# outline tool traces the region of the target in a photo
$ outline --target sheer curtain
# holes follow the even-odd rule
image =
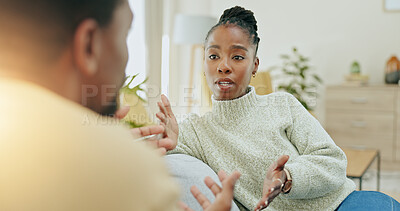
[[[129,58],[126,70],[127,77],[128,76],[139,74],[134,81],[132,85],[136,85],[147,78],[149,78],[145,85],[147,91],[146,96],[140,95],[146,98],[148,102],[146,108],[153,119],[154,119],[154,114],[158,111],[157,102],[159,99],[161,91],[161,63],[162,61],[161,56],[162,42],[163,20],[163,0],[129,0],[130,5],[134,15],[134,19],[131,31],[128,37],[127,42],[129,54]]]
[[[129,58],[128,63],[126,69],[126,75],[129,76],[139,74],[135,80],[135,84],[142,82],[146,77],[147,73],[146,72],[146,56],[145,51],[146,53],[145,42],[145,0],[129,0],[130,5],[134,15],[134,19],[132,25],[132,27],[127,39],[127,42],[129,54]]]

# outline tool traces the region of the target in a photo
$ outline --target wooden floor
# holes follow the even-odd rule
[[[381,191],[384,193],[392,197],[399,202],[400,202],[400,193],[390,192],[385,192]]]
[[[380,192],[382,192],[392,197],[398,201],[400,202],[400,171],[391,171],[386,169],[381,171],[380,190]],[[363,178],[363,190],[367,190],[376,191],[376,169],[372,168],[368,170]],[[353,180],[356,184],[358,189],[358,179],[353,179]]]

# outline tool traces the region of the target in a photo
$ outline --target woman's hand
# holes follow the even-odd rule
[[[287,178],[285,171],[283,170],[285,165],[289,159],[289,155],[284,155],[280,157],[279,157],[277,161],[275,162],[268,168],[265,180],[264,179],[263,192],[263,196],[261,200],[259,201],[255,210],[261,210],[265,208],[272,202],[274,198],[280,194],[283,184],[286,182]]]
[[[196,186],[192,186],[191,192],[196,199],[203,208],[203,210],[208,211],[229,211],[231,208],[233,197],[234,188],[236,181],[240,178],[241,174],[237,171],[235,171],[229,176],[222,170],[218,172],[218,177],[222,184],[222,188],[212,179],[210,177],[206,177],[204,182],[207,186],[213,193],[216,197],[214,203],[211,203],[199,190]],[[180,205],[184,211],[194,211],[182,202]]]
[[[167,141],[160,142],[160,147],[164,147],[167,151],[175,149],[177,145],[178,137],[179,133],[179,129],[176,118],[172,111],[169,100],[168,99],[165,95],[161,95],[161,102],[157,103],[160,110],[161,111],[156,114],[157,118],[160,120],[160,125],[164,126],[165,130],[164,133],[164,137]]]

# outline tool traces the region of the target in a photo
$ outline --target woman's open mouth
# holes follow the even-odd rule
[[[216,81],[216,83],[217,87],[222,91],[228,91],[234,86],[234,82],[231,79],[227,78],[221,78]]]

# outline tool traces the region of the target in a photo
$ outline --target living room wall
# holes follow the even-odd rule
[[[254,12],[258,21],[261,40],[259,50],[260,70],[268,70],[271,66],[280,65],[279,54],[288,53],[294,45],[305,55],[309,57],[316,73],[320,75],[324,81],[324,86],[343,83],[345,75],[349,72],[351,63],[356,60],[360,63],[362,73],[370,75],[370,83],[383,83],[385,63],[391,55],[396,55],[400,58],[400,12],[388,12],[383,9],[383,0],[366,1],[362,0],[331,0],[327,1],[311,0],[286,0],[282,1],[274,0],[248,0],[244,1],[238,0],[220,0],[216,1],[206,0],[177,0],[169,2],[175,5],[173,10],[178,13],[210,15],[218,18],[225,9],[236,5],[240,5]],[[171,76],[170,95],[177,95],[179,88],[188,76],[186,73],[189,67],[188,60],[176,58],[185,58],[189,53],[189,48],[177,47],[171,57]],[[317,91],[322,95],[318,101],[316,114],[323,124],[324,118],[324,106],[323,101],[324,87]]]

